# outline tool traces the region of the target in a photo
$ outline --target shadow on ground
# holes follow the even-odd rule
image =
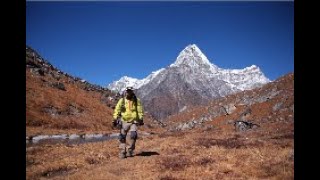
[[[138,156],[147,156],[160,155],[159,153],[151,151],[144,151],[146,152],[143,151],[135,155]]]

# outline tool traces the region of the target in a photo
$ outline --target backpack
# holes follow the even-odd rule
[[[125,96],[123,96],[122,99],[122,103],[120,108],[119,117],[121,117],[121,112],[125,112],[126,111],[125,104]],[[137,104],[137,98],[134,94],[133,99],[133,104],[135,105],[136,119],[138,119],[139,115],[138,117]]]

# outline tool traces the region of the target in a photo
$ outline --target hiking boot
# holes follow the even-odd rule
[[[119,156],[120,159],[122,159],[126,158],[126,155],[122,153],[120,153]]]
[[[128,151],[127,153],[127,157],[133,157],[133,151]]]

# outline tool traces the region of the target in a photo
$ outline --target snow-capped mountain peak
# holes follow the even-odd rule
[[[223,69],[211,63],[198,46],[194,44],[190,44],[181,51],[173,64],[165,68],[162,68],[153,72],[145,78],[140,80],[135,78],[125,77],[108,85],[108,88],[112,90],[121,91],[127,86],[132,86],[137,89],[136,93],[146,106],[146,110],[150,111],[153,116],[159,118],[164,118],[169,115],[178,112],[186,106],[205,103],[210,99],[222,97],[239,91],[253,89],[271,81],[267,78],[266,78],[258,66],[254,65],[241,69]],[[159,106],[159,101],[168,105],[169,106]]]
[[[125,88],[129,86],[136,88],[138,84],[139,85],[141,81],[140,79],[139,81],[139,79],[126,76],[121,77],[118,81],[114,81],[114,82],[108,85],[109,89],[119,92],[125,91],[124,90]],[[110,88],[111,87],[113,88]]]
[[[210,62],[206,56],[204,54],[199,48],[196,44],[190,44],[184,49],[180,52],[176,60],[173,64],[170,65],[170,67],[187,66],[192,67],[190,68],[195,68],[209,67],[213,73],[217,71],[218,67]]]
[[[203,64],[203,63],[207,64],[211,64],[208,59],[197,46],[198,45],[193,44],[191,45],[189,45],[184,49],[180,52],[176,60],[171,66],[177,66],[182,64],[189,65],[193,65],[201,63]],[[194,62],[199,61],[201,62],[196,63]]]

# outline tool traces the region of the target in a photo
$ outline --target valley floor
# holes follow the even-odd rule
[[[27,147],[26,152],[26,179],[64,179],[75,180],[100,179],[111,180],[121,179],[166,180],[183,179],[187,180],[200,179],[282,179],[294,179],[294,135],[293,122],[273,122],[272,125],[244,132],[236,132],[231,128],[218,127],[211,129],[194,129],[187,131],[180,131],[176,132],[162,131],[150,136],[142,137],[137,141],[136,148],[136,156],[130,158],[122,159],[118,159],[118,141],[115,139],[107,141],[101,142],[73,145],[58,144],[54,145],[46,144]]]

